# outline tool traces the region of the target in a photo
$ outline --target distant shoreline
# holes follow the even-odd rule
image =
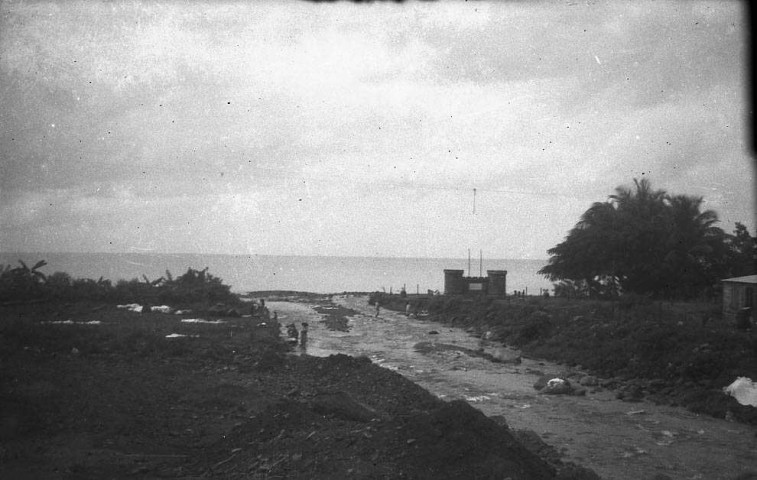
[[[467,257],[388,256],[346,255],[316,255],[294,254],[218,253],[176,252],[107,252],[99,251],[95,252],[47,251],[0,251],[0,257],[15,255],[98,255],[133,255],[156,256],[178,256],[223,257],[231,256],[236,257],[301,258],[365,259],[420,260],[467,262]],[[500,261],[522,261],[547,262],[549,258],[524,258],[502,257],[485,257],[483,262]],[[478,259],[472,259],[471,262],[478,264]]]
[[[39,271],[47,276],[57,272],[65,272],[74,278],[97,279],[102,277],[115,283],[121,280],[144,279],[151,281],[167,276],[167,272],[174,276],[181,275],[189,268],[200,270],[207,268],[210,274],[221,279],[238,295],[253,291],[288,291],[326,293],[392,291],[399,292],[404,287],[408,293],[422,293],[444,289],[444,269],[460,269],[477,276],[480,268],[487,270],[508,270],[507,290],[537,292],[541,289],[551,289],[553,285],[537,272],[548,263],[542,260],[494,259],[484,260],[483,267],[479,261],[468,270],[468,261],[463,259],[449,259],[373,257],[285,256],[256,255],[125,253],[0,252],[0,265],[19,266],[19,259],[30,265],[44,259],[48,264]]]

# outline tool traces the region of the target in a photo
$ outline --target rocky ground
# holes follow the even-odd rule
[[[133,313],[111,305],[43,303],[0,307],[0,478],[28,479],[175,478],[395,478],[598,479],[592,472],[561,461],[557,453],[529,432],[510,431],[504,418],[490,419],[463,402],[443,402],[400,375],[372,364],[369,360],[338,355],[327,358],[290,355],[277,323],[259,318],[232,318],[200,314]],[[339,326],[339,312],[331,311],[333,323]]]

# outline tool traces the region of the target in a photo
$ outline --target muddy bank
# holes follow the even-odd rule
[[[295,303],[279,303],[280,318],[310,322],[311,332],[308,353],[326,356],[338,352],[368,357],[376,364],[399,373],[446,401],[463,400],[493,419],[505,419],[514,435],[524,433],[519,439],[538,439],[546,448],[537,449],[541,455],[549,451],[561,458],[592,469],[605,478],[616,480],[662,479],[703,479],[732,480],[757,469],[754,460],[757,439],[753,427],[690,413],[680,408],[654,404],[645,400],[630,403],[616,399],[615,391],[601,384],[593,385],[589,378],[584,395],[545,395],[533,388],[543,375],[565,376],[579,386],[584,377],[592,377],[583,370],[522,356],[521,363],[497,363],[475,354],[483,345],[485,352],[497,352],[505,358],[517,359],[519,352],[470,335],[464,330],[424,321],[383,309],[378,319],[364,297],[339,295],[333,298],[334,303],[361,312],[348,318],[348,332],[330,330],[310,305]]]
[[[373,365],[370,360],[339,355],[325,358],[290,355],[275,321],[250,318],[136,313],[101,304],[43,304],[0,307],[0,477],[25,479],[112,478],[427,478],[594,479],[593,473],[549,455],[549,447],[531,438],[521,443],[503,421],[494,422],[464,402],[445,402],[395,372]]]
[[[430,297],[421,301],[422,319],[466,329],[472,333],[521,350],[525,356],[544,359],[590,372],[603,380],[602,386],[616,390],[618,398],[631,402],[647,400],[660,404],[685,407],[693,412],[757,425],[757,408],[741,405],[733,398],[723,394],[723,388],[739,377],[757,378],[757,332],[743,332],[720,319],[719,306],[711,304],[677,304],[644,302],[632,303],[528,297],[505,300],[477,300],[458,297]],[[416,301],[395,296],[382,298],[382,306],[404,312],[406,301]]]

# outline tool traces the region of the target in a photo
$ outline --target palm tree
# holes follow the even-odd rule
[[[550,259],[548,264],[538,272],[553,281],[568,280],[585,283],[591,295],[614,295],[618,293],[617,250],[616,246],[619,240],[617,225],[617,212],[610,202],[596,202],[582,215],[578,223],[569,233],[564,242],[549,250]]]
[[[663,255],[660,248],[660,239],[664,236],[666,229],[666,207],[665,200],[667,195],[664,190],[654,190],[649,180],[645,178],[640,180],[634,179],[634,188],[620,187],[616,188],[616,194],[609,197],[617,212],[616,232],[619,238],[616,248],[618,268],[622,290],[644,294],[660,289],[658,268]]]
[[[715,226],[719,219],[713,210],[701,210],[704,203],[703,197],[681,195],[671,196],[663,190],[654,190],[648,179],[635,180],[632,187],[618,187],[606,202],[595,202],[581,217],[564,241],[546,252],[550,255],[549,263],[539,272],[553,281],[583,282],[591,292],[613,295],[622,292],[669,297],[676,296],[692,296],[713,285],[726,264],[727,250],[722,230]]]
[[[682,195],[668,197],[669,228],[664,244],[665,255],[662,262],[664,273],[668,283],[668,294],[676,296],[690,296],[695,292],[714,283],[716,274],[713,269],[717,262],[713,255],[719,243],[724,242],[724,231],[714,225],[719,221],[716,213],[712,210],[701,210],[704,201],[702,197]]]

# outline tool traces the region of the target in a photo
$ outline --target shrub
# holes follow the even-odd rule
[[[47,277],[47,281],[45,285],[51,295],[55,298],[61,298],[70,290],[72,283],[72,277],[67,273],[58,271]]]
[[[520,329],[515,339],[516,345],[524,345],[536,340],[548,338],[550,332],[552,328],[552,323],[550,317],[547,313],[541,311],[537,311],[530,314],[527,321]]]
[[[13,268],[9,265],[3,268],[0,272],[0,301],[17,300],[27,300],[40,297],[43,293],[43,286],[46,280],[45,275],[37,270],[47,264],[44,260],[37,262],[33,267],[29,268],[23,261],[19,260],[21,266]]]
[[[6,266],[0,269],[0,301],[22,301],[54,299],[68,301],[90,300],[148,304],[167,303],[197,304],[202,303],[239,303],[238,297],[232,293],[229,285],[224,285],[221,279],[208,273],[208,267],[203,270],[188,269],[186,273],[174,279],[170,272],[166,271],[166,276],[152,281],[143,276],[144,281],[133,279],[129,281],[119,280],[115,286],[108,280],[101,278],[97,280],[87,279],[72,279],[70,275],[64,272],[56,272],[48,277],[37,270],[47,264],[44,260],[36,263],[32,268],[20,261],[21,267]]]

